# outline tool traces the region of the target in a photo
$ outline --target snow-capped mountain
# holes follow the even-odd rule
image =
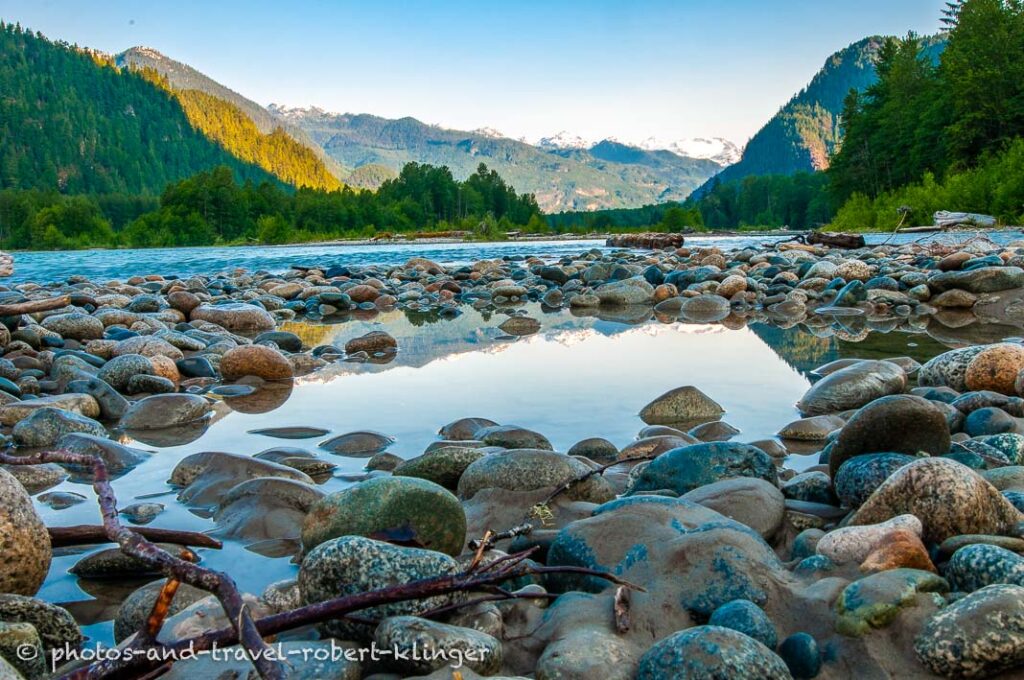
[[[742,149],[729,140],[719,137],[707,138],[699,137],[668,141],[660,140],[652,136],[635,145],[647,150],[667,150],[684,157],[706,159],[712,160],[723,166],[731,165],[739,160],[742,154]]]
[[[534,145],[544,149],[587,149],[593,146],[595,142],[587,140],[582,137],[563,130],[551,136],[540,138]]]

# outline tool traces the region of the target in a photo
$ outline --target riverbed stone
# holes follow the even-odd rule
[[[487,455],[472,463],[466,468],[459,480],[457,489],[459,498],[469,500],[481,490],[493,488],[515,491],[528,491],[559,486],[586,474],[590,469],[580,461],[563,454],[544,450],[526,449],[515,449]],[[569,499],[601,503],[614,498],[614,492],[606,479],[599,475],[593,475],[572,486],[565,494]]]
[[[950,586],[946,580],[930,572],[913,569],[900,568],[868,575],[845,587],[835,603],[835,609],[838,616],[835,627],[840,634],[852,637],[860,637],[875,629],[884,628],[890,625],[904,609],[929,603],[935,606],[935,601],[931,594],[948,592]]]
[[[181,459],[172,471],[168,483],[181,489],[177,498],[184,503],[197,506],[215,506],[227,491],[246,480],[264,477],[275,477],[294,480],[311,485],[315,483],[309,476],[293,468],[243,455],[221,452],[200,452]]]
[[[389,334],[383,331],[374,331],[361,336],[351,339],[346,342],[344,347],[346,353],[351,355],[360,352],[364,352],[371,354],[382,352],[392,352],[397,350],[397,341]]]
[[[785,664],[773,651],[754,639],[737,631],[712,625],[704,625],[678,632],[656,643],[641,657],[636,676],[637,680],[716,680],[720,678],[758,678],[762,680],[789,680],[791,676]]]
[[[906,530],[920,537],[923,530],[922,523],[917,517],[908,514],[894,517],[878,524],[859,526],[849,526],[833,530],[821,538],[816,544],[816,552],[827,557],[837,564],[862,563],[875,548],[891,541],[895,533]]]
[[[255,332],[273,330],[276,324],[272,315],[265,309],[259,306],[245,303],[234,302],[232,303],[212,305],[208,304],[203,304],[191,310],[190,315],[191,320],[207,321],[215,324],[231,332]]]
[[[104,333],[104,326],[102,321],[88,314],[77,312],[72,312],[47,316],[41,324],[44,329],[58,333],[62,338],[82,341],[102,338]]]
[[[921,521],[923,527],[922,538],[927,542],[940,543],[951,536],[974,533],[991,534],[1007,534],[1013,531],[1024,516],[997,490],[971,469],[952,460],[941,458],[924,458],[905,465],[892,474],[860,507],[848,523],[852,525],[876,524],[900,515],[911,514]]]
[[[276,477],[247,479],[228,490],[220,499],[213,518],[217,526],[215,533],[219,536],[239,539],[249,542],[270,540],[299,540],[304,520],[316,503],[324,497],[325,493],[313,486],[296,480]]]
[[[1017,553],[997,545],[980,543],[963,546],[953,554],[946,567],[945,574],[954,588],[966,592],[972,592],[996,583],[1006,583],[1024,586],[1024,557]]]
[[[117,342],[112,353],[114,357],[130,354],[151,357],[163,356],[175,361],[185,358],[183,352],[162,337],[141,335],[122,340]]]
[[[642,277],[633,277],[605,284],[595,289],[594,293],[602,305],[621,305],[647,304],[654,300],[654,287]]]
[[[777,484],[777,472],[773,460],[758,448],[745,444],[729,442],[715,442],[698,444],[671,450],[657,457],[637,475],[628,492],[634,494],[665,489],[670,489],[681,495],[707,484],[734,477],[750,477],[762,479],[772,484]]]
[[[943,412],[931,401],[912,395],[895,395],[876,399],[856,412],[841,429],[829,456],[830,476],[835,479],[840,468],[846,461],[864,454],[891,452],[915,455],[921,452],[931,455],[941,455],[949,451],[951,440],[949,429]]]
[[[463,656],[465,666],[482,675],[494,675],[500,670],[502,663],[502,647],[500,641],[485,633],[412,616],[397,616],[384,619],[378,626],[374,634],[374,641],[380,649],[397,650],[396,656],[385,665],[403,674],[425,674],[448,666],[459,655]],[[420,659],[411,658],[415,649]],[[410,658],[403,661],[403,653]]]
[[[38,591],[48,572],[51,559],[51,543],[46,527],[34,508],[31,499],[17,479],[4,469],[0,467],[0,554],[4,555],[0,563],[0,592],[24,595],[33,595]]]
[[[726,628],[740,632],[756,640],[769,649],[775,649],[778,642],[777,630],[771,620],[761,608],[749,600],[737,599],[722,605],[715,610],[708,621],[708,625]]]
[[[781,491],[772,483],[759,478],[737,477],[703,485],[681,496],[682,500],[693,502],[716,511],[755,530],[764,538],[768,538],[776,534],[782,525],[785,514],[785,499]]]
[[[714,419],[719,417],[725,412],[722,407],[694,386],[684,386],[669,391],[647,404],[640,412],[641,419],[646,423],[651,425],[684,423],[688,421]]]
[[[552,444],[543,434],[515,425],[497,425],[477,430],[477,438],[488,446],[495,446],[510,449],[534,449],[553,450]]]
[[[29,447],[48,447],[54,444],[63,436],[70,433],[85,433],[105,437],[108,431],[102,424],[90,418],[75,413],[54,408],[43,408],[37,410],[17,424],[13,429],[13,437],[20,446]]]
[[[989,390],[1008,395],[1016,395],[1015,383],[1018,375],[1024,367],[1024,346],[1014,343],[1001,343],[989,347],[975,356],[968,365],[965,375],[966,387],[970,390]]]
[[[495,422],[486,418],[474,417],[468,417],[454,421],[445,425],[440,429],[438,434],[442,440],[453,441],[467,441],[479,439],[477,435],[480,430],[499,425]]]
[[[618,459],[619,449],[611,442],[603,438],[595,437],[582,440],[573,445],[566,453],[570,456],[582,456],[599,463],[609,463]]]
[[[935,357],[924,364],[918,374],[918,382],[920,386],[941,387],[948,387],[958,392],[967,391],[966,380],[967,367],[976,356],[986,349],[986,345],[974,345],[968,347],[951,350]]]
[[[486,454],[476,448],[453,446],[447,446],[432,450],[422,455],[402,462],[393,471],[393,475],[415,477],[433,482],[453,491],[457,489],[459,479],[468,466]]]
[[[827,440],[831,432],[841,429],[845,424],[845,420],[835,415],[827,414],[799,419],[784,426],[777,432],[777,436],[783,439],[790,439],[800,441],[809,441],[814,442]]]
[[[962,289],[975,294],[988,293],[1017,288],[1024,286],[1024,270],[1018,267],[1002,266],[991,266],[962,271],[937,272],[929,276],[927,281],[928,285],[933,291],[940,292],[955,288]]]
[[[0,424],[7,426],[13,426],[37,410],[48,408],[54,408],[85,416],[89,418],[97,418],[100,414],[100,407],[96,400],[88,394],[76,393],[67,393],[58,395],[47,396],[34,399],[14,402],[0,406]]]
[[[319,444],[319,447],[338,455],[353,457],[370,457],[390,447],[395,441],[393,437],[377,432],[365,430],[345,433],[331,438]]]
[[[303,603],[311,604],[342,596],[360,593],[431,577],[457,574],[461,568],[458,562],[448,555],[431,550],[397,546],[359,536],[350,535],[332,539],[320,544],[304,557],[299,571],[298,582]],[[414,615],[426,609],[445,606],[461,600],[464,595],[456,593],[382,605],[362,610],[364,616],[383,618],[390,616]],[[349,639],[370,640],[374,629],[364,625],[337,620],[332,620],[320,625],[327,634]]]
[[[992,585],[972,593],[953,603],[930,618],[914,641],[914,648],[920,661],[934,674],[951,678],[978,678],[989,677],[1024,664],[1024,586],[1001,584]]]
[[[906,385],[906,374],[902,369],[888,361],[869,361],[860,362],[831,374],[814,384],[797,403],[797,407],[804,416],[820,415],[839,412],[861,407],[881,397],[901,393]]]
[[[219,369],[224,379],[231,381],[247,376],[255,376],[265,380],[273,381],[288,380],[293,377],[293,370],[290,362],[281,352],[265,345],[254,344],[238,346],[227,351],[221,358]]]
[[[461,553],[466,536],[466,517],[461,505],[456,497],[439,485],[429,481],[412,477],[379,477],[362,482],[352,487],[329,495],[314,504],[305,518],[301,533],[303,548],[307,553],[325,541],[342,536],[357,535],[373,538],[382,537],[403,541],[455,556]]]
[[[132,404],[121,419],[119,426],[127,430],[154,430],[189,424],[203,420],[212,412],[212,407],[205,399],[197,395],[181,393],[149,396]]]

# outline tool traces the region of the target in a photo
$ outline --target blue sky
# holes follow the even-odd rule
[[[943,0],[697,0],[613,2],[602,0],[388,2],[384,0],[175,1],[0,0],[0,16],[57,38],[115,53],[133,45],[148,45],[193,66],[256,101],[398,117],[407,115],[460,130],[490,126],[514,137],[535,138],[565,130],[594,140],[612,136],[629,141],[722,135],[742,145],[787,99],[804,85],[832,52],[868,35],[936,32]]]

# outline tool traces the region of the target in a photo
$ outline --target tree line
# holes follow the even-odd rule
[[[397,177],[386,181],[377,192],[361,191],[345,187],[332,191],[303,188],[294,191],[275,182],[242,181],[225,165],[168,185],[158,199],[122,194],[68,196],[55,191],[0,189],[0,247],[11,249],[68,249],[94,247],[161,247],[248,243],[279,243],[376,236],[386,233],[463,230],[478,238],[501,238],[505,232],[517,230],[540,232],[548,229],[532,194],[519,194],[484,163],[466,181],[455,180],[448,168],[408,163]]]

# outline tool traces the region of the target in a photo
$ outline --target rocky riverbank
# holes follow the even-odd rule
[[[0,421],[10,457],[54,449],[100,458],[111,476],[127,475],[151,454],[135,445],[170,446],[196,439],[223,408],[264,413],[288,398],[294,377],[315,373],[338,361],[387,362],[402,349],[388,333],[373,332],[341,345],[310,345],[279,326],[294,319],[342,321],[396,308],[454,318],[468,305],[507,316],[500,328],[511,337],[535,334],[541,325],[519,309],[524,300],[620,319],[658,318],[741,326],[750,318],[860,338],[874,330],[925,329],[954,348],[922,365],[906,357],[831,362],[797,405],[802,418],[779,425],[776,438],[743,442],[715,397],[716,384],[680,385],[641,409],[644,427],[625,448],[593,437],[559,453],[544,433],[474,415],[440,426],[437,440],[413,458],[395,456],[385,433],[354,431],[319,443],[325,453],[366,458],[367,479],[334,494],[317,487],[334,469],[329,460],[298,446],[277,446],[254,456],[204,451],[182,458],[168,479],[182,505],[212,517],[214,537],[251,546],[250,560],[294,554],[296,577],[245,597],[255,619],[419,579],[459,574],[526,549],[532,564],[564,569],[556,573],[519,573],[499,591],[450,592],[386,603],[286,633],[287,645],[313,649],[332,638],[347,647],[428,648],[463,653],[462,678],[495,675],[547,678],[878,677],[986,677],[1024,665],[1024,630],[1017,623],[1024,590],[1024,345],[1024,242],[997,248],[977,239],[960,247],[878,246],[849,251],[787,243],[766,251],[686,248],[605,254],[595,251],[553,262],[521,257],[450,267],[417,257],[398,267],[297,268],[282,276],[250,271],[177,280],[155,276],[99,282],[72,276],[59,285],[22,284],[0,292]],[[55,650],[87,644],[69,611],[35,597],[51,568],[51,542],[35,504],[72,506],[86,499],[48,490],[70,475],[89,479],[80,465],[8,461],[0,471],[0,660],[0,677],[39,677]],[[451,677],[446,658],[292,663],[288,677]],[[218,604],[198,588],[180,586],[158,638],[167,645],[229,624]],[[79,579],[121,579],[160,572],[154,565],[113,548],[87,553],[72,569]],[[115,640],[123,645],[144,626],[163,583],[158,580],[130,594],[116,613]],[[118,508],[124,525],[137,528],[159,519],[163,503],[122,501]],[[229,668],[204,657],[175,663],[169,676],[204,676]],[[267,433],[290,441],[323,438],[325,422],[267,429]],[[788,451],[819,451],[816,465],[799,472],[786,466]],[[17,652],[24,644],[39,652],[30,660]],[[248,673],[249,662],[236,661],[232,672]],[[601,578],[608,571],[627,585]]]

